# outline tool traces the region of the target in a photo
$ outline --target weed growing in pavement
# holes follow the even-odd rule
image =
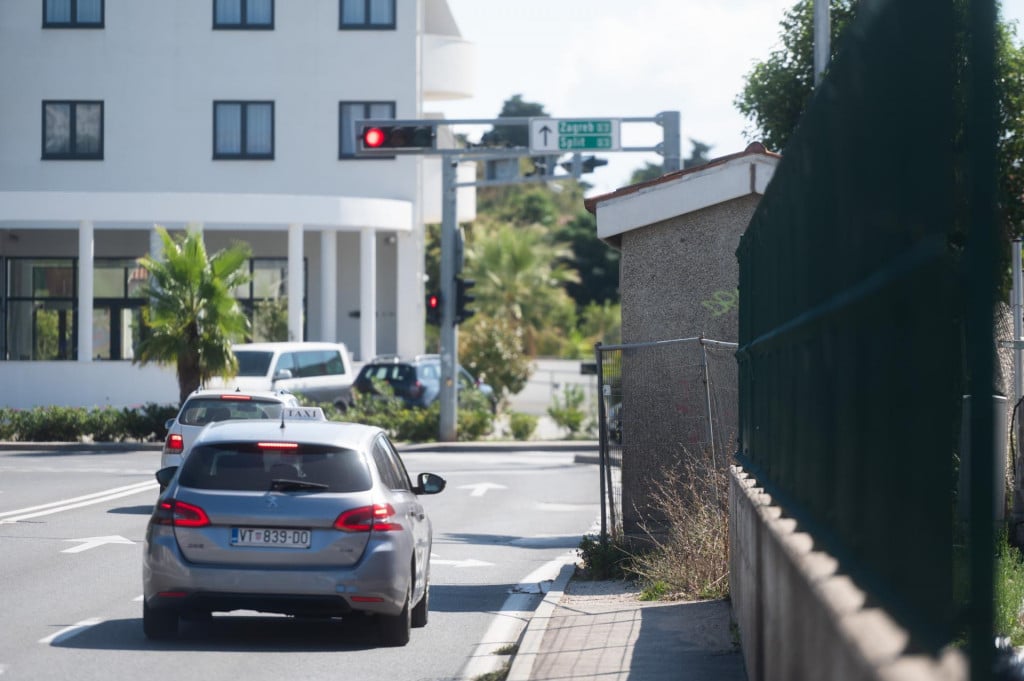
[[[620,543],[610,540],[602,542],[600,538],[592,535],[584,535],[579,545],[579,553],[584,565],[575,573],[577,578],[588,580],[624,579],[628,577],[628,564],[630,560],[630,555]]]
[[[500,669],[480,675],[474,678],[473,681],[505,681],[510,669],[510,663],[506,662]]]
[[[661,598],[712,599],[726,597],[729,591],[728,484],[728,471],[723,467],[717,466],[712,451],[705,451],[697,455],[683,456],[678,466],[668,468],[663,478],[653,483],[651,494],[651,507],[659,518],[647,521],[642,527],[647,537],[649,548],[632,556],[628,568],[646,587],[644,591]]]

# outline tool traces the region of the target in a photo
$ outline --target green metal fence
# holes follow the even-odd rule
[[[790,514],[896,617],[909,628],[915,644],[933,652],[950,641],[962,623],[953,595],[955,453],[970,348],[992,345],[990,313],[989,332],[965,333],[969,271],[963,268],[953,236],[958,215],[964,215],[963,181],[975,168],[960,161],[954,142],[960,139],[953,69],[955,22],[952,2],[902,0],[860,4],[857,18],[791,142],[737,252],[740,263],[739,379],[740,383],[740,461]],[[991,385],[991,370],[976,364],[972,370],[983,385]],[[985,140],[988,130],[978,127],[970,132]],[[985,597],[984,583],[971,589]]]

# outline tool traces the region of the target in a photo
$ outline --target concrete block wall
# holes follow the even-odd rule
[[[969,672],[966,658],[957,650],[946,651],[937,658],[906,653],[908,634],[882,608],[866,606],[867,594],[848,577],[839,572],[836,559],[814,547],[813,539],[790,520],[744,469],[734,465],[730,472],[730,580],[733,617],[738,627],[749,681],[966,681]]]

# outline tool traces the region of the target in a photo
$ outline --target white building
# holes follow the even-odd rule
[[[238,296],[251,311],[270,300],[303,301],[288,305],[288,339],[344,341],[358,360],[382,353],[412,354],[423,351],[424,223],[440,221],[440,163],[437,157],[354,158],[355,120],[365,117],[430,118],[430,101],[471,96],[475,72],[474,47],[462,39],[445,0],[3,0],[0,5],[0,349],[0,406],[174,403],[178,394],[172,369],[131,365],[140,325],[138,256],[160,252],[153,225],[179,231],[191,225],[202,227],[210,252],[240,240],[251,245],[253,284]],[[474,218],[476,200],[470,188],[459,193],[460,221]]]

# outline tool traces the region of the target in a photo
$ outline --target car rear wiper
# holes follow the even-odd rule
[[[323,491],[328,489],[329,485],[321,483],[308,482],[299,480],[292,479],[276,478],[271,481],[270,486],[270,490],[281,491],[306,490]]]

